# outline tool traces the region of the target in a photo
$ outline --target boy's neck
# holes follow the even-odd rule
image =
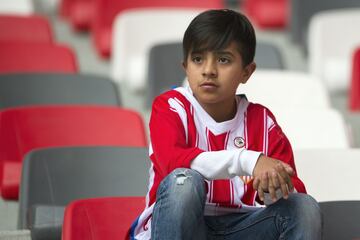
[[[236,114],[237,110],[237,102],[235,97],[234,100],[227,103],[222,103],[224,102],[212,104],[204,104],[200,103],[200,104],[205,111],[217,122],[222,122],[230,120],[234,118]]]

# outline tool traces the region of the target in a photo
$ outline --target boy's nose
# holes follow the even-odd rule
[[[203,74],[202,72],[203,77],[212,78],[216,77],[217,75],[216,61],[212,60],[209,60],[205,62],[203,66]]]

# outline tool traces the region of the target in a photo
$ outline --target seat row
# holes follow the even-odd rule
[[[83,239],[115,239],[128,239],[130,227],[144,207],[148,164],[146,148],[104,147],[74,147],[41,149],[30,152],[24,160],[21,192],[19,226],[31,228],[32,239],[57,239],[62,232],[62,239],[68,240]],[[315,197],[319,201],[323,212],[324,228],[324,239],[330,240],[356,236],[359,232],[356,221],[360,213],[360,197],[359,192],[353,190],[356,186],[358,159],[360,155],[360,149],[332,149],[318,150],[298,150],[294,152],[297,163],[297,172],[306,184],[308,193]]]

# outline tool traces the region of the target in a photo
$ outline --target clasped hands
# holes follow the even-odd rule
[[[264,201],[264,194],[268,192],[273,202],[278,201],[276,191],[279,190],[281,191],[283,198],[287,199],[290,191],[291,193],[294,188],[291,179],[295,172],[289,165],[279,160],[265,156],[266,155],[261,154],[257,162],[253,171],[253,188],[258,191],[258,193],[260,200]]]

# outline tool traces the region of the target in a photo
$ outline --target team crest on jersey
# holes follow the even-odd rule
[[[245,146],[245,142],[243,138],[241,137],[236,137],[234,140],[234,145],[239,148],[241,148]]]

